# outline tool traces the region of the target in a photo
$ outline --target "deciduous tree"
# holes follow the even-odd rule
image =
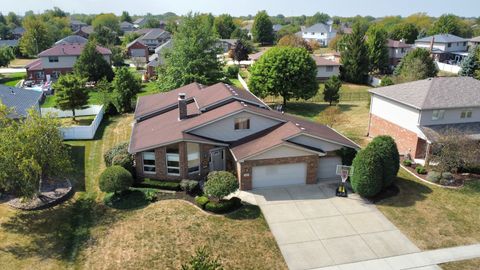
[[[75,122],[75,110],[81,109],[85,109],[87,107],[89,96],[88,90],[85,88],[86,79],[82,78],[76,74],[67,74],[65,75],[61,75],[57,82],[54,84],[55,94],[55,107],[64,110],[71,110],[73,115],[73,119]]]
[[[106,27],[113,31],[117,32],[118,34],[120,31],[120,27],[118,19],[113,13],[109,13],[105,14],[100,14],[95,17],[92,22],[92,26],[95,28]]]
[[[114,78],[114,74],[110,64],[104,58],[102,54],[98,52],[96,42],[91,40],[90,39],[85,46],[81,54],[78,58],[74,65],[74,72],[85,78],[89,81],[98,81],[103,78],[105,78],[110,81]]]
[[[29,56],[34,57],[40,52],[46,49],[51,45],[52,41],[49,36],[46,23],[40,19],[36,16],[29,16],[24,18],[23,23],[23,27],[25,28],[25,32],[20,40],[20,48],[22,53]]]
[[[262,44],[269,44],[273,43],[274,40],[273,25],[266,11],[259,11],[255,17],[252,29],[253,40]]]
[[[216,17],[215,16],[214,23],[214,30],[220,38],[225,39],[230,39],[233,32],[237,27],[234,23],[233,18],[233,17],[228,14],[223,14]]]
[[[312,53],[313,51],[309,43],[302,38],[302,37],[292,34],[282,37],[278,42],[277,45],[280,46],[287,46],[292,47],[303,48]]]
[[[5,46],[1,47],[0,48],[0,67],[4,66],[8,66],[11,61],[12,60],[16,57],[15,56],[13,49],[9,47]]]
[[[113,79],[112,85],[114,90],[114,96],[115,104],[117,111],[122,112],[128,112],[133,110],[133,106],[132,104],[133,100],[140,91],[141,89],[141,84],[140,79],[130,72],[128,68],[122,67],[116,70],[114,81]]]
[[[419,35],[419,31],[416,25],[412,23],[402,23],[394,26],[389,34],[389,38],[395,40],[405,40],[405,42],[409,44],[413,44],[418,37]]]
[[[417,48],[407,53],[395,70],[394,74],[397,76],[397,80],[401,82],[414,81],[419,80],[437,76],[438,70],[434,62],[430,55],[429,51],[423,48]]]
[[[127,12],[129,11],[123,11],[120,17],[120,22],[127,22],[132,23],[132,19],[129,13]]]

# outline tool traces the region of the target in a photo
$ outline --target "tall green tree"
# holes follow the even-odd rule
[[[389,34],[389,38],[395,40],[405,40],[405,42],[409,44],[413,44],[418,37],[419,35],[419,31],[416,25],[412,23],[402,23],[394,26]]]
[[[249,82],[249,88],[255,94],[263,98],[270,95],[283,97],[283,105],[287,108],[287,101],[292,98],[308,99],[314,96],[318,90],[318,84],[316,78],[317,68],[315,62],[308,52],[305,48],[282,47],[274,47],[266,52],[251,68],[251,76]]]
[[[214,25],[214,29],[215,31],[221,39],[230,39],[233,32],[237,27],[233,21],[233,17],[228,14],[223,14],[216,17],[215,16]]]
[[[106,27],[115,32],[119,33],[120,31],[120,27],[118,19],[113,13],[109,13],[105,14],[100,14],[95,17],[92,22],[92,25],[95,29],[101,27]]]
[[[315,25],[313,24],[320,23],[326,23],[330,18],[330,16],[329,15],[324,13],[317,12],[312,16],[307,18],[305,24],[308,26]]]
[[[352,33],[348,35],[344,35],[341,42],[340,50],[342,54],[341,61],[342,65],[340,69],[342,79],[348,82],[355,83],[365,83],[368,77],[369,63],[368,50],[364,39],[365,35],[365,31],[361,24],[362,23],[355,23],[352,28]]]
[[[233,60],[238,62],[246,60],[248,60],[248,54],[250,53],[250,49],[249,48],[246,44],[247,42],[241,39],[240,39],[238,40],[237,40],[232,51],[232,56]]]
[[[388,72],[389,66],[388,68],[389,54],[387,44],[387,34],[385,30],[381,27],[377,25],[372,25],[367,32],[367,45],[369,58],[370,68],[369,70],[374,73],[384,74]]]
[[[460,35],[461,33],[460,19],[458,16],[451,14],[445,14],[441,16],[440,16],[438,20],[434,22],[433,26],[430,30],[429,33],[430,35],[441,34],[447,34]]]
[[[47,180],[52,181],[58,181],[62,179],[71,171],[71,162],[67,146],[63,142],[63,138],[60,131],[60,123],[55,119],[48,115],[41,116],[38,112],[31,110],[26,118],[18,120],[8,119],[6,107],[0,104],[0,189],[17,195],[26,198],[31,198],[38,194],[43,182]]]
[[[183,20],[173,37],[172,42],[173,47],[165,53],[165,63],[164,67],[159,69],[158,83],[160,88],[164,91],[174,89],[192,82],[197,82],[208,85],[215,83],[220,81],[223,75],[222,70],[222,66],[217,57],[220,51],[216,44],[218,39],[216,37],[208,19],[204,16],[198,14],[192,15],[190,12]]]
[[[94,28],[94,32],[89,36],[89,40],[94,40],[99,44],[106,47],[111,48],[115,45],[119,43],[118,33],[114,31],[107,27],[102,26],[98,26]]]
[[[29,56],[34,57],[40,52],[50,47],[53,41],[51,40],[49,35],[47,26],[45,22],[44,22],[36,16],[29,16],[24,18],[23,25],[25,32],[20,40],[20,48],[22,53]]]
[[[142,28],[159,28],[160,26],[160,21],[157,19],[153,17],[149,17],[146,22],[143,26]]]
[[[15,55],[13,49],[9,47],[5,46],[1,47],[0,48],[0,67],[4,66],[8,66],[11,61],[15,58]]]
[[[13,12],[9,12],[7,15],[6,20],[7,24],[17,26],[21,26],[21,21],[19,17]]]
[[[89,92],[85,86],[86,82],[86,79],[80,77],[76,74],[68,74],[64,75],[61,75],[57,82],[54,84],[55,94],[55,107],[64,110],[72,110],[73,120],[76,121],[75,110],[84,109],[87,107],[89,96]]]
[[[339,77],[337,76],[332,76],[325,82],[325,86],[323,91],[324,101],[329,103],[330,106],[334,103],[338,102],[340,98],[339,92],[342,85],[342,83]]]
[[[253,40],[262,44],[269,44],[273,43],[274,39],[273,25],[266,11],[261,11],[256,14],[252,28],[252,30]]]
[[[43,15],[41,17],[47,27],[48,38],[52,43],[72,34],[71,28],[70,25],[70,21],[68,18],[64,17],[59,17],[47,16]]]
[[[467,57],[462,61],[461,65],[461,69],[459,73],[460,76],[467,76],[472,77],[474,76],[476,71],[480,69],[480,59],[476,58],[478,54],[480,57],[480,46],[475,46],[477,47],[472,48],[469,53]]]
[[[141,89],[141,84],[140,79],[131,73],[129,69],[125,67],[122,67],[116,70],[115,77],[112,83],[113,90],[114,96],[114,104],[118,112],[129,112],[133,110],[133,105],[134,99]]]
[[[91,40],[90,39],[85,46],[81,54],[78,58],[74,65],[74,72],[85,78],[89,81],[98,81],[104,77],[110,81],[113,79],[114,75],[111,65],[104,58],[102,54],[98,52],[96,42]]]
[[[132,19],[129,13],[127,12],[129,11],[123,11],[120,17],[120,22],[127,22],[132,23],[133,20]]]
[[[284,46],[295,47],[304,48],[311,53],[313,52],[313,50],[309,43],[306,40],[299,36],[292,34],[282,37],[278,42],[277,45],[280,46]]]
[[[423,48],[417,48],[407,53],[400,63],[395,69],[394,74],[400,82],[414,81],[434,77],[438,74],[438,70],[433,60],[430,55],[429,51]]]

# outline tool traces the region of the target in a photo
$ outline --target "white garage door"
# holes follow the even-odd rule
[[[336,166],[342,164],[341,158],[339,157],[320,157],[319,160],[317,174],[317,178],[321,179],[328,178],[333,178],[338,177],[336,174]]]
[[[145,50],[143,49],[132,49],[131,52],[131,56],[134,57],[145,57]]]
[[[272,165],[264,166],[256,166],[252,168],[252,182],[253,188],[269,187],[299,184],[306,184],[306,175],[307,167],[306,163],[295,163],[293,164]]]

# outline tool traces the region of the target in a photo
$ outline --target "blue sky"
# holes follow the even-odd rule
[[[267,10],[270,15],[280,14],[289,15],[311,15],[318,11],[339,16],[370,15],[378,17],[389,15],[400,15],[404,16],[419,12],[425,12],[432,16],[438,16],[445,13],[452,13],[462,16],[480,16],[480,0],[474,0],[382,0],[270,0],[266,1],[254,0],[0,0],[0,10],[3,14],[11,11],[23,13],[28,10],[38,12],[57,6],[69,12],[84,13],[112,12],[120,14],[122,10],[126,10],[133,14],[145,14],[149,12],[153,14],[163,13],[170,11],[183,15],[189,11],[210,12],[214,14],[229,13],[236,16],[241,15],[255,14],[258,10]]]

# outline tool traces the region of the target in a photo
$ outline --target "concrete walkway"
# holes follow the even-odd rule
[[[441,269],[436,264],[472,259],[480,257],[480,244],[474,244],[476,245],[461,246],[457,247],[440,249],[421,252],[416,253],[385,258],[354,263],[333,266],[321,268],[317,268],[317,270],[351,270],[355,269],[384,270],[394,270],[413,269],[418,270]]]
[[[348,198],[335,197],[336,184],[331,182],[326,184],[293,186],[278,188],[256,190],[251,192],[239,192],[238,196],[250,203],[259,205],[281,250],[289,269],[311,269],[371,260],[421,252],[418,248],[402,233],[373,205],[354,194],[349,194]]]

